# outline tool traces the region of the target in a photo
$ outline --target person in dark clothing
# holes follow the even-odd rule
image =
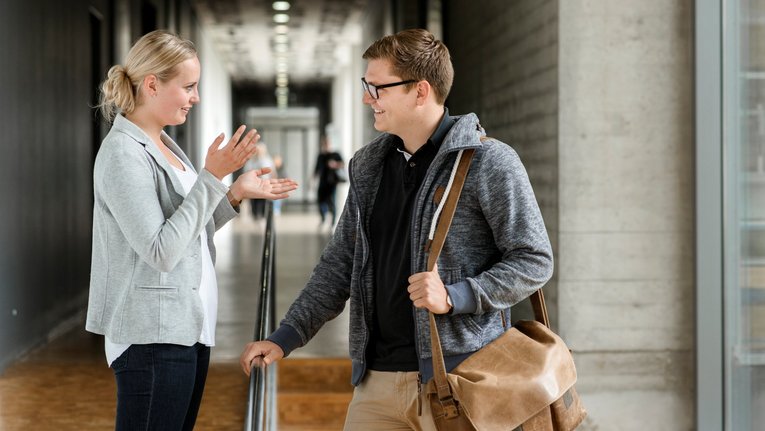
[[[349,344],[354,392],[346,417],[345,430],[436,430],[427,400],[423,398],[423,387],[432,377],[428,311],[434,312],[448,371],[508,330],[510,308],[543,286],[553,274],[553,255],[544,222],[523,164],[512,147],[486,136],[475,114],[452,116],[444,104],[452,84],[453,70],[447,47],[426,30],[406,30],[374,42],[362,56],[369,62],[362,83],[364,89],[363,102],[374,111],[374,128],[383,133],[355,153],[348,166],[349,194],[336,228],[306,286],[288,310],[278,329],[265,340],[246,344],[239,362],[247,375],[253,365],[272,364],[308,342],[326,322],[339,315],[350,301]],[[428,246],[437,208],[461,150],[475,149],[462,194],[435,269],[427,271]]]
[[[275,168],[273,160],[268,151],[268,148],[264,142],[259,142],[256,146],[256,151],[255,156],[248,160],[244,168],[248,170],[257,169],[264,169],[266,168],[270,170],[269,174],[264,175],[265,179],[276,178]],[[251,199],[250,202],[251,211],[252,215],[255,220],[262,220],[265,216],[265,199]]]
[[[325,223],[327,212],[331,213],[331,222],[330,226],[334,226],[336,221],[336,203],[335,199],[337,184],[343,180],[343,177],[339,175],[338,171],[344,168],[344,163],[340,154],[331,150],[330,140],[325,136],[322,136],[319,156],[318,154],[314,173],[314,177],[318,179],[317,199],[321,220],[321,226]]]

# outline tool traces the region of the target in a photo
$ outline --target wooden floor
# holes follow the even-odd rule
[[[116,400],[114,377],[105,360],[102,337],[86,333],[81,324],[60,337],[32,352],[9,367],[0,375],[0,431],[43,430],[113,430]],[[259,278],[263,225],[246,217],[236,220],[217,234],[218,260],[216,264],[220,294],[218,327],[206,389],[196,430],[241,430],[247,401],[247,380],[236,362],[244,344],[252,338],[258,308],[257,289]],[[277,218],[277,317],[281,317],[305,282],[329,236],[327,228],[318,228],[318,215],[285,212]],[[290,358],[347,358],[347,312],[326,325],[308,345],[294,353]],[[334,429],[317,423],[315,429]]]

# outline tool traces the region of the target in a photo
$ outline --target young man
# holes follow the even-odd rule
[[[553,262],[548,236],[524,167],[511,147],[492,139],[480,139],[485,135],[475,115],[451,116],[443,105],[453,82],[453,69],[447,48],[426,30],[406,30],[374,42],[362,56],[369,62],[362,83],[365,90],[363,102],[374,110],[375,128],[383,134],[355,154],[349,165],[350,192],[335,233],[303,291],[289,309],[280,327],[265,341],[247,344],[240,361],[247,374],[254,359],[272,363],[308,342],[324,323],[339,315],[350,298],[350,353],[353,364],[352,383],[356,386],[346,421],[345,430],[435,429],[426,399],[418,400],[419,387],[432,378],[428,310],[435,313],[448,370],[500,335],[509,325],[509,308],[540,288],[552,276]],[[459,150],[471,148],[476,150],[454,218],[435,270],[426,272],[428,234],[433,216]]]

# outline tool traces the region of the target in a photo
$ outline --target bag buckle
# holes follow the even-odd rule
[[[454,400],[452,396],[449,396],[443,399],[439,399],[439,403],[440,403],[443,409],[445,418],[447,419],[451,419],[455,418],[459,416],[459,411]]]

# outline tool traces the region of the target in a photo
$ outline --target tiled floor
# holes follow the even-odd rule
[[[0,377],[0,431],[43,430],[113,430],[116,395],[113,376],[105,361],[102,338],[88,333],[79,326],[9,367]],[[239,369],[237,362],[243,345],[253,337],[257,314],[263,225],[244,214],[216,234],[218,252],[217,271],[219,286],[219,307],[217,335],[208,382],[196,430],[241,430],[246,404],[247,380]],[[286,212],[276,217],[277,241],[277,322],[303,286],[329,237],[328,227],[319,228],[319,215]],[[308,345],[293,353],[293,357],[347,357],[347,312],[326,325]]]

